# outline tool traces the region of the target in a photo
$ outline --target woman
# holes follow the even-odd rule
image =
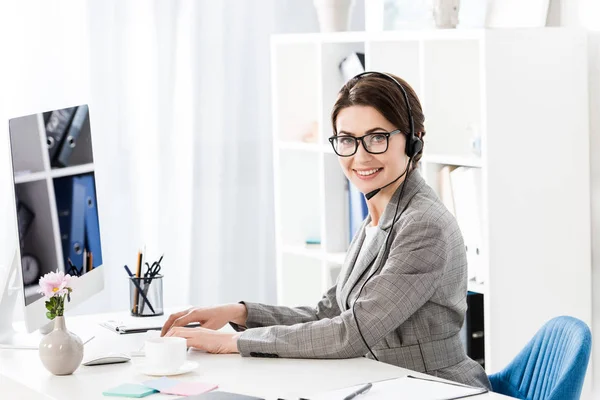
[[[412,88],[398,77],[379,73],[364,73],[350,80],[341,90],[332,112],[333,135],[330,139],[345,175],[366,196],[369,214],[351,244],[341,273],[335,286],[328,290],[316,307],[281,307],[245,302],[209,308],[195,308],[172,315],[163,327],[162,334],[187,338],[188,345],[216,353],[240,353],[244,356],[310,358],[346,358],[366,356],[388,363],[470,385],[489,388],[490,384],[482,367],[466,356],[459,334],[466,310],[467,266],[464,243],[457,223],[416,169],[423,150],[424,118],[418,98]],[[229,322],[238,333],[216,331]],[[189,322],[200,322],[203,328],[183,328]]]

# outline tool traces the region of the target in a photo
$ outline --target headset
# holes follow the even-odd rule
[[[364,195],[368,201],[384,188],[394,183],[406,174],[405,183],[408,179],[410,174],[410,167],[415,156],[422,152],[423,148],[423,141],[414,133],[414,122],[411,108],[407,93],[405,89],[395,78],[388,74],[379,72],[369,71],[358,74],[354,78],[358,83],[363,76],[371,75],[380,77],[396,84],[402,92],[407,110],[410,130],[406,135],[406,141],[405,152],[409,159],[405,170],[401,175],[391,182]],[[379,361],[366,341],[360,328],[355,312],[355,306],[365,286],[368,282],[379,270],[381,266],[377,266],[364,282],[361,287],[355,300],[352,305],[352,312],[358,331],[363,342],[375,360]],[[401,191],[396,206],[392,223],[387,234],[384,246],[384,255],[381,260],[385,260],[385,255],[389,250],[389,241],[391,232],[395,223],[408,207],[409,201],[398,216],[398,209],[404,194],[404,190],[407,185],[402,185]],[[366,268],[363,275],[370,269]],[[362,274],[357,281],[358,282],[362,278]],[[354,287],[348,292],[351,293]]]

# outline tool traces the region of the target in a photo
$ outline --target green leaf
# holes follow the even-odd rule
[[[49,312],[47,312],[46,315],[47,318],[51,320],[52,320],[56,317],[55,316],[53,313]]]
[[[46,301],[45,304],[47,310],[51,311],[53,308],[53,306],[51,302],[50,301]]]

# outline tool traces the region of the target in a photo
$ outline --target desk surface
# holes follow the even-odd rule
[[[199,367],[193,372],[175,377],[182,380],[215,383],[223,390],[259,396],[269,399],[297,399],[299,396],[364,383],[404,376],[408,373],[421,375],[402,368],[364,358],[337,360],[324,360],[245,358],[237,354],[227,355],[216,355],[190,350],[188,359],[198,362]],[[73,375],[61,377],[50,374],[42,365],[36,350],[14,350],[0,349],[0,386],[4,395],[11,394],[8,398],[41,398],[66,399],[109,399],[102,395],[102,391],[123,383],[139,383],[152,378],[139,373],[137,367],[144,359],[135,357],[129,363],[89,367],[81,366]],[[79,334],[96,336],[85,347],[86,354],[101,351],[128,352],[139,349],[149,334],[137,334],[119,335],[97,324],[101,321],[112,319],[127,319],[126,314],[105,314],[81,317],[66,317],[67,329]],[[493,393],[488,393],[474,398],[485,400],[509,398]],[[155,394],[150,399],[175,398],[171,396]]]

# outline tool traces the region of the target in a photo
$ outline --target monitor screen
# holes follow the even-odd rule
[[[81,276],[102,265],[102,257],[91,134],[89,109],[86,104],[10,119],[9,125],[15,195],[22,274],[26,306],[41,298],[38,283],[41,275],[58,270],[74,275]]]

